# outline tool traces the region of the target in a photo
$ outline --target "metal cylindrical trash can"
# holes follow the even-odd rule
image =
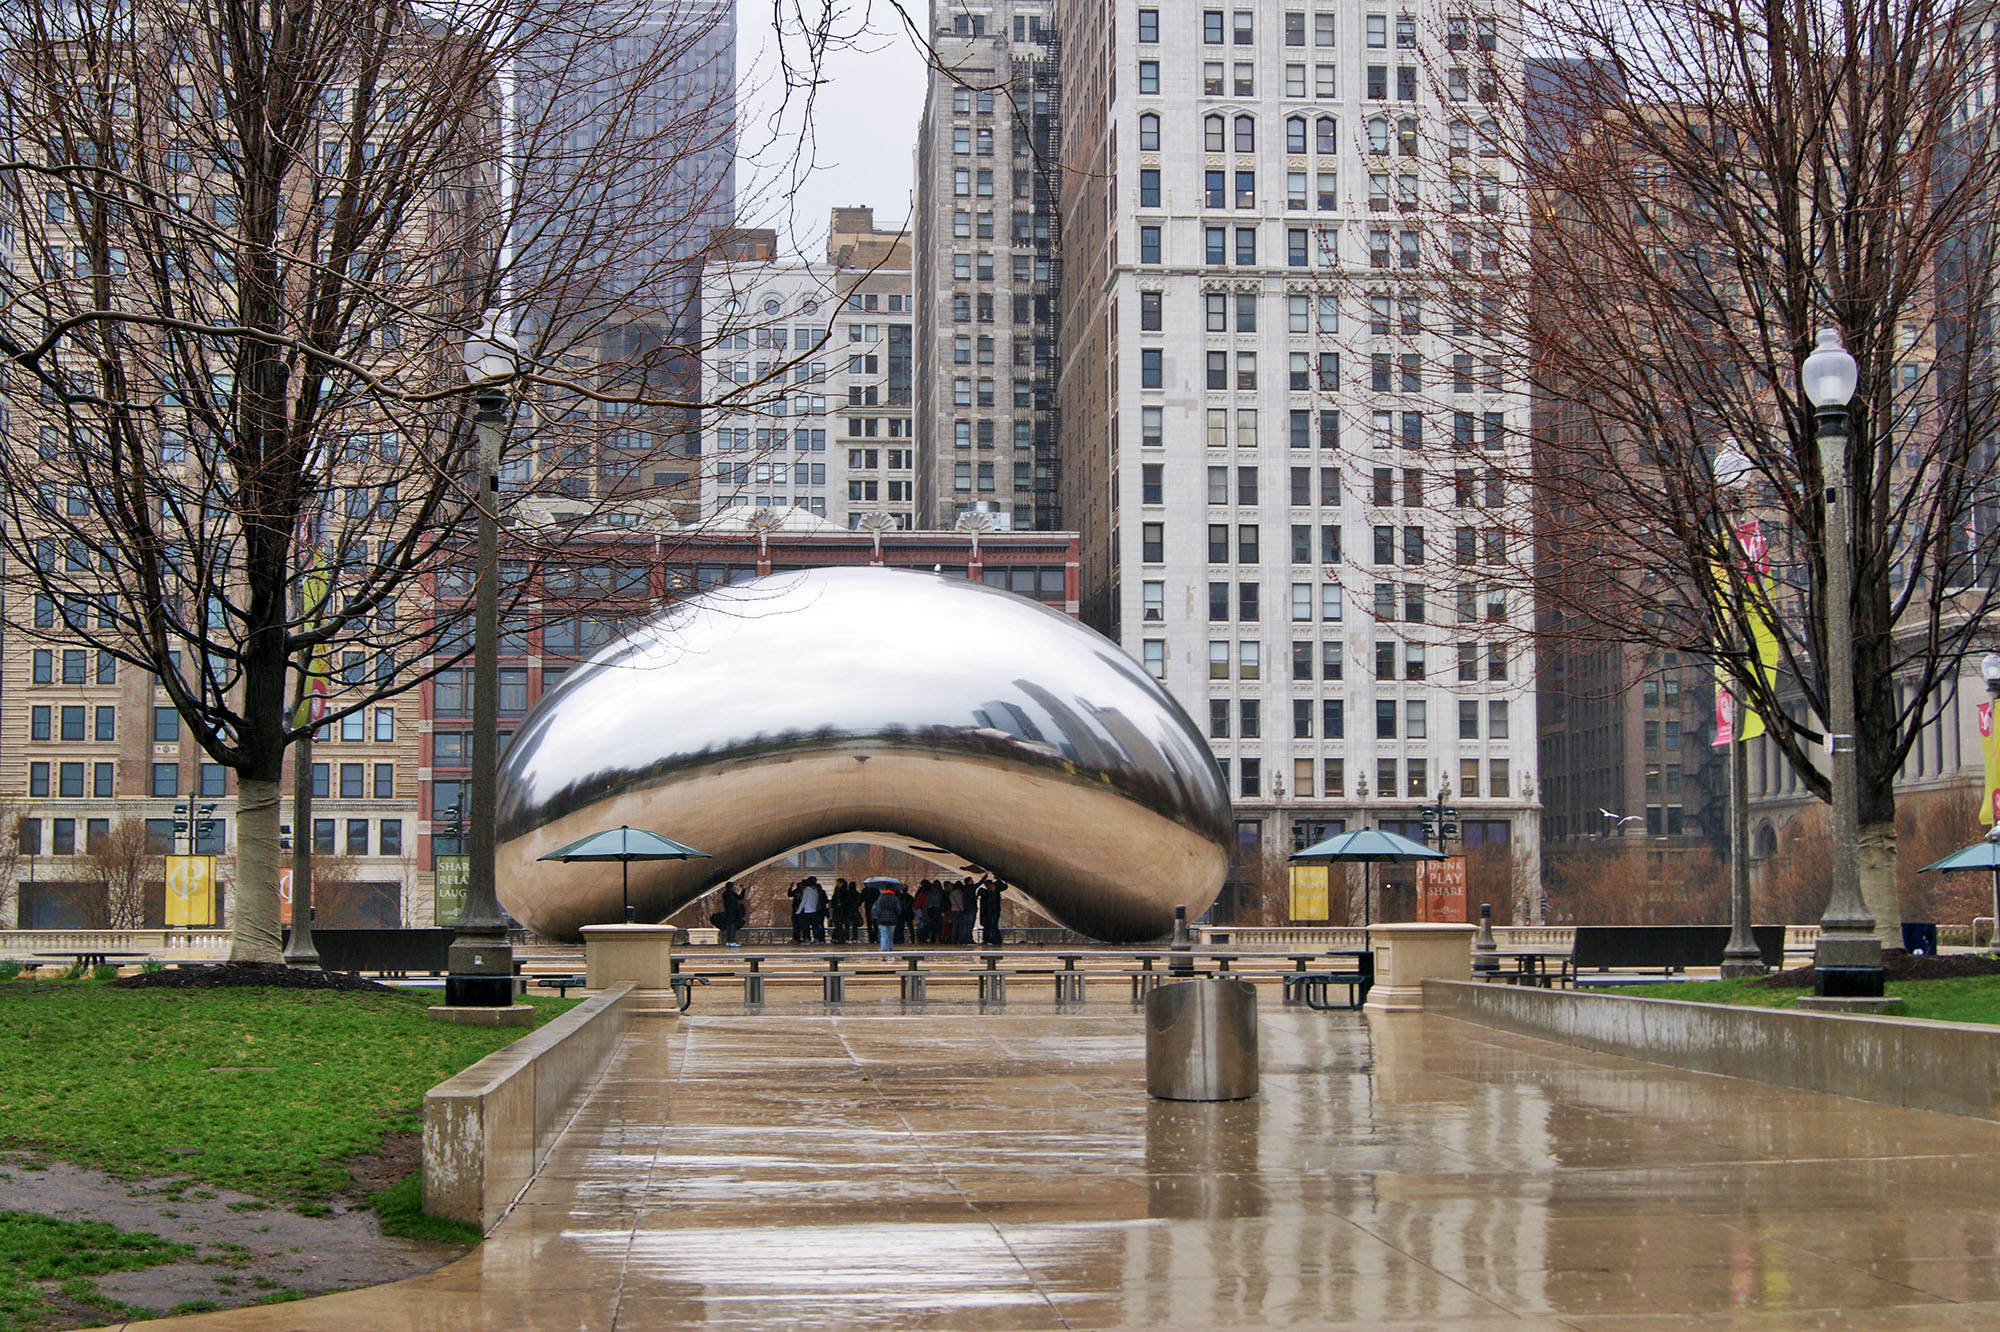
[[[1236,979],[1216,978],[1158,985],[1145,996],[1147,1092],[1154,1098],[1191,1101],[1223,1101],[1252,1097],[1258,1092],[1258,1041],[1255,986]]]

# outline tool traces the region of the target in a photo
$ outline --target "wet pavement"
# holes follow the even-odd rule
[[[2000,1325],[2000,1125],[1684,1073],[1560,1047],[1433,1015],[1315,1014],[1264,1003],[1262,1014],[1263,1090],[1254,1101],[1200,1106],[1149,1101],[1144,1093],[1142,1021],[1124,1005],[902,1015],[893,1005],[742,1013],[720,1004],[673,1025],[640,1024],[524,1199],[474,1254],[427,1277],[295,1304],[147,1324],[224,1329],[936,1328],[941,1329],[1346,1327],[1380,1329],[1989,1329]]]

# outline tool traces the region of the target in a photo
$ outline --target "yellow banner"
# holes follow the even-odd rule
[[[1757,664],[1756,669],[1768,689],[1774,687],[1779,650],[1776,628],[1763,608],[1764,580],[1752,571],[1744,571],[1747,586],[1744,597],[1747,609],[1748,647]],[[1744,700],[1738,700],[1727,670],[1719,664],[1715,669],[1715,686],[1717,706],[1715,747],[1753,739],[1765,733],[1766,727],[1761,715]],[[1729,588],[1730,571],[1718,564],[1713,568],[1718,588]],[[1736,715],[1731,717],[1727,707],[1729,700],[1742,704]],[[1741,651],[1741,629],[1729,647]]]
[[[214,875],[215,858],[211,856],[172,855],[165,857],[164,925],[168,927],[209,926],[215,924]]]
[[[330,644],[322,643],[313,650],[306,667],[306,686],[299,703],[293,724],[302,727],[320,720],[325,714],[330,682]],[[303,570],[301,586],[302,630],[311,631],[320,627],[329,586],[328,574],[315,550],[308,566]]]
[[[1289,867],[1290,883],[1289,915],[1292,920],[1325,921],[1329,918],[1328,897],[1329,867],[1324,865],[1295,865]]]
[[[1984,763],[1984,791],[1978,819],[1982,825],[1993,826],[2000,811],[2000,741],[1995,738],[1994,705],[1990,702],[1978,705],[1976,713]]]

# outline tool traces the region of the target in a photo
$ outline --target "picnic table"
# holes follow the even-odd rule
[[[51,962],[66,960],[90,967],[106,965],[125,965],[142,963],[151,959],[151,954],[144,952],[116,951],[103,946],[72,949],[52,949],[36,951],[29,956],[38,963],[44,959]]]

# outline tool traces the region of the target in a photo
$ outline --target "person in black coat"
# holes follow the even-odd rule
[[[1000,921],[1001,897],[1005,890],[1005,885],[989,877],[981,883],[977,893],[978,912],[983,943],[989,947],[999,947],[1002,942]]]

